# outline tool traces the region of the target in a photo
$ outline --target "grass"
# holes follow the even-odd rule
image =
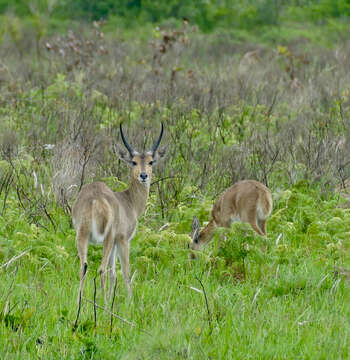
[[[168,229],[158,232],[159,224],[156,220],[149,226],[141,224],[132,245],[131,257],[132,271],[136,271],[133,302],[128,301],[120,270],[118,276],[114,313],[135,325],[129,325],[115,318],[111,331],[109,314],[98,309],[95,328],[93,306],[84,300],[80,323],[76,331],[71,331],[77,309],[78,273],[79,265],[75,244],[75,235],[66,217],[58,210],[54,217],[60,225],[57,231],[48,231],[28,225],[13,201],[8,210],[12,217],[1,217],[0,236],[0,256],[2,263],[24,250],[29,252],[1,270],[0,325],[0,353],[2,359],[23,358],[150,359],[198,359],[202,358],[223,359],[281,359],[285,358],[318,359],[343,359],[349,356],[349,307],[350,292],[346,269],[350,267],[348,250],[349,246],[347,229],[350,224],[350,211],[337,206],[337,197],[326,200],[315,199],[316,193],[302,187],[280,194],[269,222],[269,235],[266,241],[254,234],[247,224],[234,224],[230,230],[218,229],[215,241],[194,261],[190,261],[186,247],[187,235],[177,232],[178,222],[170,223]],[[101,247],[89,247],[89,270],[85,296],[92,301],[94,291],[93,280],[102,255]],[[202,282],[208,299],[209,321],[204,295],[198,277]],[[97,288],[97,303],[103,306],[101,291]],[[185,218],[182,222],[189,224],[191,218]]]

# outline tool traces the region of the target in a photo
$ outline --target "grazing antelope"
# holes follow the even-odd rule
[[[87,255],[89,242],[103,244],[103,255],[101,264],[99,269],[104,299],[106,303],[105,285],[107,265],[109,265],[110,286],[109,293],[110,296],[116,279],[115,265],[117,252],[118,254],[124,279],[129,296],[132,296],[130,281],[129,255],[130,243],[136,232],[138,220],[144,209],[149,195],[150,181],[152,174],[152,167],[158,159],[164,156],[165,152],[157,151],[162,138],[164,128],[162,123],[160,135],[150,151],[141,154],[135,151],[126,140],[120,124],[120,134],[127,151],[119,150],[119,158],[131,166],[131,179],[129,188],[121,192],[113,192],[108,186],[101,182],[92,183],[83,186],[72,209],[73,224],[76,230],[76,238],[78,251],[80,259],[80,284],[78,301],[79,303],[78,320],[83,290],[87,271]]]
[[[214,204],[211,213],[211,219],[205,228],[200,231],[200,224],[198,218],[194,217],[192,224],[192,232],[191,234],[192,242],[189,247],[194,250],[199,250],[205,246],[212,238],[216,227],[224,227],[229,228],[234,220],[249,223],[255,232],[262,236],[266,237],[266,221],[271,213],[273,204],[270,190],[266,186],[259,182],[252,180],[244,180],[236,183],[220,195]]]

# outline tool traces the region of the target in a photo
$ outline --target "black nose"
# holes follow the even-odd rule
[[[143,180],[146,180],[148,176],[145,172],[143,172],[140,174],[140,178]]]

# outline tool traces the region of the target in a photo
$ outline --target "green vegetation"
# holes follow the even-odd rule
[[[54,31],[66,29],[73,25],[70,21],[88,21],[108,19],[112,29],[123,27],[127,29],[133,28],[137,29],[150,23],[180,23],[185,17],[192,24],[198,25],[201,30],[207,32],[219,29],[228,31],[239,37],[239,33],[259,35],[273,31],[269,40],[274,39],[282,29],[285,33],[296,31],[301,27],[311,27],[310,35],[320,27],[325,34],[334,31],[334,26],[343,33],[345,24],[348,24],[350,13],[350,0],[258,0],[222,0],[218,1],[196,0],[172,0],[164,1],[142,0],[77,0],[73,1],[61,0],[0,0],[0,14],[20,17],[41,25],[45,23]]]
[[[34,0],[29,2],[24,0],[14,0],[10,1],[0,0],[0,13],[11,10],[22,16],[32,15],[33,9],[50,11],[55,18],[69,18],[97,20],[111,16],[117,16],[128,20],[135,19],[156,22],[171,18],[181,18],[185,17],[198,24],[204,29],[210,29],[218,25],[250,28],[261,25],[277,25],[287,17],[302,20],[299,18],[315,21],[324,21],[330,17],[337,18],[348,17],[350,13],[350,4],[348,0],[296,0],[292,1],[268,0],[255,1],[231,0],[212,1],[198,0],[172,0],[164,2],[145,0],[78,0],[74,1],[60,0],[55,1],[43,0]]]
[[[323,11],[329,1],[309,2],[303,4],[308,23],[287,34],[286,23],[279,28],[275,24],[259,35],[244,30],[203,33],[190,22],[172,27],[169,22],[157,27],[145,22],[139,29],[113,28],[115,22],[74,23],[71,30],[58,35],[51,25],[56,21],[57,28],[64,28],[58,17],[37,15],[21,19],[28,13],[6,14],[0,45],[0,358],[5,359],[261,359],[344,359],[349,357],[350,247],[350,212],[346,188],[350,172],[350,107],[349,40],[342,32],[348,25],[338,14],[347,12],[344,1],[332,2],[332,17],[327,16],[327,38],[322,27],[318,33],[306,10],[313,7]],[[69,210],[81,184],[101,179],[116,191],[127,188],[129,170],[116,157],[115,148],[120,142],[118,127],[123,121],[128,140],[137,149],[147,148],[158,134],[161,120],[166,130],[161,146],[167,147],[168,157],[156,168],[148,204],[131,247],[134,299],[128,302],[119,264],[118,271],[113,323],[109,313],[98,308],[96,325],[94,319],[94,278],[102,256],[102,247],[89,247],[89,270],[80,323],[74,333],[72,327],[76,316],[79,279],[79,264]],[[214,241],[191,262],[188,249],[190,225],[195,214],[203,224],[209,220],[210,207],[217,195],[234,182],[250,178],[268,184],[274,196],[274,210],[268,222],[268,239],[261,239],[245,224],[234,224],[231,229],[217,229]],[[280,16],[300,17],[296,7],[300,2],[281,2]],[[103,306],[99,278],[97,278],[97,304]]]
[[[114,318],[111,333],[109,315],[97,309],[97,326],[94,325],[92,304],[85,303],[79,328],[72,334],[72,324],[76,314],[79,264],[74,243],[74,232],[62,212],[56,211],[53,219],[59,227],[48,231],[27,222],[15,196],[9,197],[6,217],[1,219],[1,256],[2,262],[23,251],[30,251],[1,271],[1,358],[44,358],[145,359],[198,359],[204,356],[215,358],[348,358],[349,310],[347,304],[350,298],[349,273],[341,267],[349,265],[349,241],[350,213],[348,209],[337,208],[338,199],[320,200],[318,190],[311,191],[306,185],[300,184],[279,194],[269,225],[269,238],[265,242],[244,225],[238,223],[229,231],[218,231],[216,238],[222,240],[220,250],[215,243],[193,262],[189,261],[187,248],[188,236],[182,234],[190,225],[192,213],[208,213],[210,204],[197,201],[190,206],[182,202],[177,213],[178,221],[172,221],[166,229],[159,231],[160,221],[148,222],[159,210],[149,211],[134,240],[131,255],[133,269],[136,273],[134,284],[134,301],[129,304],[120,270],[114,313],[134,323],[135,328]],[[101,259],[102,252],[100,248],[91,247],[89,251],[90,267],[86,296],[93,300],[93,278]],[[203,293],[197,277],[202,280],[208,298],[210,325]],[[99,287],[97,298],[100,305],[103,301]],[[149,207],[155,209],[155,201],[152,197]]]

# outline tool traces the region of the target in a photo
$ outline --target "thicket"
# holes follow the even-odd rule
[[[349,175],[349,61],[347,44],[332,50],[312,49],[312,53],[298,44],[272,49],[239,45],[214,35],[208,39],[185,21],[181,30],[155,30],[153,39],[148,43],[123,42],[117,39],[106,39],[98,22],[94,22],[94,29],[86,34],[71,32],[64,36],[38,39],[33,34],[20,32],[15,29],[7,33],[1,48],[1,97],[2,159],[12,164],[10,168],[5,167],[1,174],[6,180],[13,169],[13,159],[23,159],[30,168],[28,176],[35,170],[45,188],[55,186],[56,201],[61,204],[65,193],[88,179],[113,175],[123,180],[128,176],[111,151],[111,146],[119,141],[118,126],[123,120],[130,140],[138,147],[143,148],[157,134],[161,121],[165,122],[166,134],[163,144],[168,146],[168,159],[158,170],[158,176],[154,186],[163,216],[183,199],[200,190],[214,195],[240,178],[255,178],[273,187],[292,185],[303,179],[318,184],[323,188],[344,184]],[[65,161],[68,157],[72,162],[67,170]],[[84,180],[76,178],[83,171]]]
[[[199,25],[202,30],[211,30],[218,27],[249,29],[266,25],[279,25],[286,21],[303,21],[307,20],[319,23],[326,23],[328,19],[350,17],[350,0],[295,0],[291,1],[281,0],[225,0],[217,1],[195,0],[179,0],[163,1],[141,0],[78,0],[74,1],[60,0],[55,1],[45,0],[14,0],[8,1],[0,0],[0,14],[11,11],[20,16],[32,16],[39,11],[44,12],[49,12],[52,17],[60,19],[98,20],[110,17],[117,17],[130,25],[130,23],[158,22],[170,19],[179,19],[186,18]]]

